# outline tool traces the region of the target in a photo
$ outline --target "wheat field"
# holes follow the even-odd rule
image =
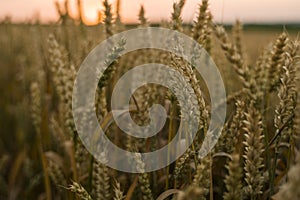
[[[68,1],[64,4],[56,4],[61,20],[52,24],[42,24],[38,22],[15,24],[8,19],[0,21],[0,86],[1,90],[0,109],[1,136],[0,141],[0,199],[34,199],[137,200],[195,200],[210,199],[239,200],[243,199],[256,200],[272,199],[277,200],[300,200],[300,103],[298,95],[300,91],[299,82],[299,43],[297,35],[300,29],[285,27],[269,30],[250,28],[244,29],[242,22],[238,21],[232,26],[217,24],[211,14],[208,0],[202,0],[196,13],[197,19],[191,24],[183,24],[181,16],[184,0],[174,3],[171,19],[157,24],[152,24],[145,18],[147,11],[142,6],[137,16],[139,23],[133,25],[123,24],[119,12],[113,13],[111,4],[103,0],[104,11],[99,12],[99,24],[95,26],[86,26],[81,20],[70,17],[67,6]],[[181,32],[192,38],[204,47],[219,68],[226,87],[227,99],[219,104],[227,104],[227,114],[221,135],[213,149],[203,158],[198,157],[199,149],[207,132],[210,113],[209,95],[201,77],[190,65],[172,53],[148,49],[131,52],[113,61],[104,72],[98,84],[95,99],[95,111],[100,125],[111,120],[110,98],[114,86],[119,78],[134,66],[150,62],[163,63],[178,71],[184,79],[190,83],[200,105],[201,124],[195,139],[180,158],[166,167],[152,172],[144,172],[144,163],[138,153],[135,159],[142,173],[127,173],[110,168],[103,162],[99,162],[84,146],[75,127],[72,111],[72,98],[74,81],[79,67],[91,50],[104,40],[117,33],[131,29],[151,26],[162,27]],[[178,129],[181,110],[178,100],[167,88],[152,84],[147,84],[135,91],[129,105],[133,108],[131,116],[136,124],[145,125],[149,123],[149,110],[153,104],[160,104],[165,108],[168,116],[166,123],[157,135],[146,139],[137,138],[124,134],[114,122],[106,130],[106,134],[111,141],[123,149],[133,152],[149,152],[164,146],[171,141]],[[115,45],[107,59],[117,57],[126,47],[126,40]]]

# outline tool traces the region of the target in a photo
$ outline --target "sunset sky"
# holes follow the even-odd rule
[[[210,0],[210,7],[214,17],[217,22],[222,22],[227,23],[232,22],[237,18],[245,22],[257,23],[280,22],[300,22],[300,0]],[[30,19],[38,13],[42,21],[54,20],[58,18],[54,4],[54,0],[0,0],[0,19],[8,15],[12,16],[12,19],[16,21]],[[136,22],[138,11],[141,4],[145,6],[147,18],[154,23],[163,19],[168,19],[172,10],[172,5],[175,0],[122,0],[121,7],[121,15],[124,22]],[[101,0],[82,0],[84,8],[85,21],[91,23],[97,19],[97,10],[102,9],[102,5]],[[183,12],[183,19],[187,22],[193,19],[197,10],[197,6],[201,0],[187,0]],[[70,0],[71,8],[75,13],[74,7],[76,0]],[[115,4],[115,0],[110,0],[111,3]],[[63,2],[63,0],[59,0],[59,2]]]

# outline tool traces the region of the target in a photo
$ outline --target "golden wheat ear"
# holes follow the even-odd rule
[[[92,200],[92,197],[90,195],[83,186],[76,182],[73,182],[70,186],[65,189],[67,189],[73,192],[74,193],[83,200]]]
[[[256,109],[252,103],[251,105],[247,110],[245,114],[245,120],[242,122],[244,123],[245,139],[244,143],[245,147],[243,158],[245,159],[244,164],[245,177],[244,178],[247,185],[244,189],[244,194],[242,195],[252,199],[257,199],[262,193],[264,178],[263,173],[264,175],[264,153],[263,155],[265,149],[264,144],[264,137],[263,133],[262,120],[260,114]]]
[[[238,200],[242,199],[242,190],[243,184],[242,186],[243,171],[242,167],[240,165],[240,155],[238,154],[233,154],[232,156],[231,154],[231,159],[226,166],[228,173],[226,176],[224,181],[225,185],[227,191],[224,193],[223,198],[225,200]]]

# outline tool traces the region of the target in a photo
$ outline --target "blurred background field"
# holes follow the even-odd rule
[[[30,65],[35,64],[34,57],[42,58],[38,61],[47,68],[47,63],[43,63],[43,56],[45,56],[47,49],[45,42],[40,40],[45,38],[51,33],[62,32],[62,28],[56,25],[22,24],[15,24],[4,22],[0,25],[1,45],[0,61],[1,69],[0,79],[2,83],[0,87],[2,93],[0,101],[2,111],[0,112],[0,116],[2,128],[1,132],[5,135],[10,136],[1,145],[4,149],[13,147],[17,140],[11,140],[11,135],[22,137],[25,135],[24,130],[31,129],[30,122],[30,117],[24,117],[30,113],[26,110],[27,100],[23,99],[29,92],[29,84],[35,77],[35,69],[30,69]],[[270,47],[271,43],[282,31],[286,31],[292,39],[298,38],[300,28],[300,24],[289,24],[285,25],[277,24],[263,24],[265,25],[244,24],[244,30],[242,34],[244,48],[249,58],[249,62],[253,64],[259,55],[266,47]],[[90,51],[95,45],[105,38],[101,33],[105,30],[101,24],[97,26],[83,26],[85,27],[70,26],[69,29],[70,34],[80,34],[84,32],[83,40],[88,40],[82,42],[88,42],[93,43],[88,47]],[[127,29],[138,27],[134,24],[132,25],[128,24]],[[225,25],[226,28],[230,33],[231,25]],[[81,51],[83,46],[76,47]],[[83,60],[79,59],[77,65]],[[158,24],[154,24],[156,27]],[[222,57],[224,55],[218,55]]]
[[[95,46],[112,34],[142,26],[160,26],[174,29],[174,23],[178,20],[178,30],[192,37],[195,35],[195,24],[204,19],[199,19],[194,22],[181,24],[180,14],[170,19],[159,22],[147,23],[143,22],[144,14],[137,10],[135,23],[122,23],[122,17],[118,13],[115,4],[110,5],[104,0],[104,5],[98,14],[98,25],[88,25],[83,22],[81,17],[70,17],[64,8],[63,2],[57,7],[58,19],[48,23],[42,22],[37,18],[21,22],[8,17],[0,21],[0,132],[0,199],[74,199],[78,198],[89,199],[89,194],[94,199],[107,200],[111,199],[120,200],[115,192],[122,192],[127,195],[127,199],[155,199],[162,193],[171,189],[177,189],[185,195],[181,200],[188,199],[190,194],[188,189],[192,184],[195,175],[200,173],[192,158],[185,163],[186,171],[181,172],[186,176],[181,179],[175,176],[178,162],[174,163],[170,168],[155,172],[138,176],[119,172],[105,167],[96,162],[93,158],[84,148],[78,138],[76,131],[70,133],[64,114],[71,111],[64,107],[65,103],[61,96],[65,96],[57,91],[56,75],[52,68],[54,64],[53,55],[57,51],[62,54],[57,59],[65,64],[67,78],[66,83],[72,84],[72,77],[84,59]],[[256,67],[267,66],[276,63],[280,67],[277,76],[284,77],[281,68],[286,64],[284,55],[293,52],[293,48],[286,44],[286,49],[279,51],[281,57],[277,60],[275,47],[283,33],[291,41],[298,41],[300,26],[300,17],[292,22],[251,24],[238,25],[234,23],[228,24],[222,24],[211,19],[210,9],[199,6],[196,10],[197,15],[202,12],[208,22],[202,29],[208,32],[200,33],[210,38],[201,42],[207,48],[220,70],[226,86],[227,95],[230,95],[247,88],[236,72],[233,61],[227,58],[224,52],[224,43],[216,33],[215,27],[224,26],[233,45],[237,45],[236,28],[242,28],[238,32],[242,48],[241,59],[246,60],[251,72],[251,80],[262,78],[255,74]],[[258,169],[260,178],[264,179],[263,185],[259,192],[253,196],[241,189],[241,194],[248,195],[245,199],[271,199],[287,181],[287,175],[291,166],[295,164],[299,133],[296,122],[299,117],[295,105],[295,111],[282,116],[291,114],[296,119],[283,130],[295,135],[289,135],[289,141],[284,141],[284,145],[292,141],[289,146],[292,156],[287,158],[286,151],[278,158],[279,162],[275,173],[270,168],[270,163],[277,159],[275,151],[276,146],[260,155],[264,160],[263,167]],[[280,115],[278,105],[283,102],[278,96],[280,85],[273,92],[263,91],[265,96],[256,102],[255,109],[261,116],[262,132],[268,137],[265,146],[281,127],[276,127],[276,116]],[[231,192],[224,182],[228,173],[225,166],[229,159],[217,160],[208,180],[215,182],[206,188],[209,192],[199,192],[197,199],[225,199],[225,193]],[[228,104],[228,120],[223,132],[230,135],[229,125],[235,123],[231,117],[236,115],[238,111],[237,105],[240,100],[253,105],[251,94],[247,93],[232,99]],[[134,54],[118,61],[121,69],[129,69],[135,62]],[[165,103],[167,107],[175,103],[169,99],[165,98],[167,92],[163,91],[160,97],[154,101]],[[219,151],[234,157],[235,151],[219,144]],[[240,166],[243,171],[242,185],[246,188],[248,184],[242,162]],[[113,84],[120,72],[108,80]],[[32,91],[34,87],[40,88],[38,96]],[[240,159],[247,159],[241,150],[239,155]],[[299,91],[298,81],[291,84]],[[247,107],[243,107],[246,114],[252,113]],[[268,107],[260,110],[260,106],[265,103]],[[242,126],[236,132],[243,131],[247,128]],[[241,123],[248,120],[244,115],[243,121],[241,116]],[[167,143],[166,138],[162,138],[162,144]],[[118,135],[120,131],[113,128],[110,132],[116,131]],[[294,196],[290,199],[296,200],[300,196]],[[299,75],[298,62],[295,68]],[[81,183],[82,188],[72,182]],[[166,126],[172,126],[169,119]],[[199,1],[200,6],[207,1]],[[244,138],[240,139],[240,145],[244,142]],[[143,147],[139,147],[138,151],[144,151]],[[273,172],[273,182],[269,180]],[[139,101],[144,105],[142,96]],[[267,59],[262,56],[265,51]],[[157,60],[163,60],[158,55]],[[269,80],[263,80],[268,85]],[[205,162],[199,161],[199,166]],[[164,129],[166,136],[169,132]],[[116,10],[110,10],[111,6]],[[173,14],[176,12],[170,8]],[[124,141],[130,140],[124,137]],[[267,67],[262,70],[268,71]]]

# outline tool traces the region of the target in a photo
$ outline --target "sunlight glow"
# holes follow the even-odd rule
[[[238,18],[244,22],[300,22],[300,11],[299,13],[300,4],[300,0],[253,0],[249,1],[233,0],[211,0],[210,5],[212,13],[216,21],[226,23],[235,21]],[[8,15],[12,16],[12,19],[16,21],[25,21],[30,19],[34,16],[38,16],[43,20],[41,21],[57,20],[58,16],[54,4],[54,0],[11,0],[9,1],[0,1],[0,19]],[[137,22],[137,17],[140,6],[144,4],[147,18],[152,22],[158,22],[162,20],[166,20],[170,18],[172,7],[174,0],[121,0],[121,12],[122,18],[124,23],[132,23]],[[103,9],[102,5],[100,0],[83,0],[84,21],[88,24],[92,24],[96,23],[98,16],[98,11]],[[187,0],[182,14],[184,22],[191,22],[197,12],[200,0]],[[72,16],[76,16],[76,0],[70,0],[70,8]],[[115,8],[115,0],[109,0],[113,4],[113,8]],[[59,0],[62,4],[64,0]]]

